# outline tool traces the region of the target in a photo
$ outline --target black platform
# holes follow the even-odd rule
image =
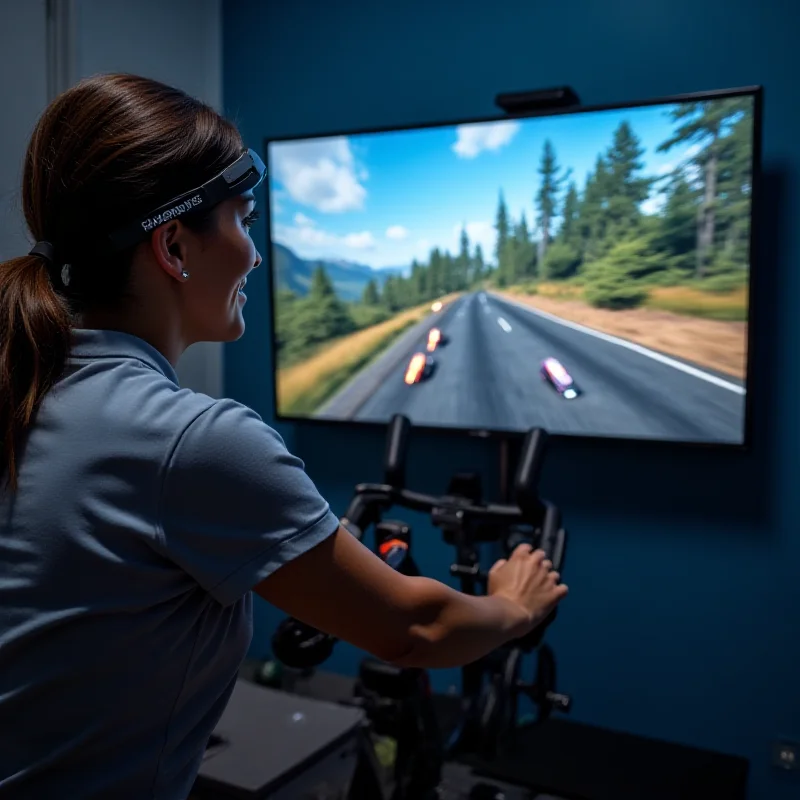
[[[521,785],[532,790],[574,800],[730,800],[746,800],[749,761],[739,757],[642,737],[566,720],[553,718],[542,726],[526,729],[520,734],[516,753],[489,763],[473,758],[464,758],[459,761],[474,774]],[[346,702],[352,699],[353,678],[320,671],[309,680],[300,680],[291,688],[298,694],[336,702]],[[458,717],[458,698],[438,695],[435,699],[443,731],[452,730]],[[241,674],[244,679],[252,679],[254,665],[246,664]]]
[[[192,798],[214,800],[260,800],[265,797],[280,800],[338,797],[349,787],[358,759],[358,739],[364,728],[364,715],[361,710],[336,703],[257,686],[240,678],[208,748],[192,793]]]

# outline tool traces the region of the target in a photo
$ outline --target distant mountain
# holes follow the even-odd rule
[[[299,257],[288,247],[275,243],[272,250],[272,265],[273,273],[277,278],[279,288],[289,290],[296,294],[303,296],[308,292],[313,272],[318,264],[322,263],[334,286],[337,296],[346,301],[359,300],[367,283],[373,278],[381,288],[390,275],[403,273],[404,268],[389,268],[375,269],[362,264],[341,260],[328,260],[322,259],[306,260]]]

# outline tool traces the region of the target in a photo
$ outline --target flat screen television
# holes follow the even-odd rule
[[[277,419],[385,425],[396,412],[407,415],[415,426],[509,436],[539,425],[553,434],[741,446],[747,444],[753,191],[759,163],[761,89],[757,87],[683,96],[612,107],[593,107],[410,127],[272,139],[266,145],[275,406]]]

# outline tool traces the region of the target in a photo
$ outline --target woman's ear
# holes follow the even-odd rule
[[[185,250],[182,240],[183,228],[176,220],[158,227],[152,232],[150,243],[153,254],[158,264],[172,277],[180,280],[185,267]]]

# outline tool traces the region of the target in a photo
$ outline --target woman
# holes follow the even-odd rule
[[[179,388],[174,367],[183,351],[195,341],[236,341],[244,332],[242,292],[248,273],[262,262],[247,231],[256,217],[252,191],[264,174],[259,158],[245,149],[236,128],[202,103],[159,83],[126,74],[87,79],[55,100],[37,124],[26,155],[22,191],[25,219],[36,243],[30,254],[0,265],[0,429],[2,433],[0,508],[0,798],[186,798],[209,735],[221,715],[252,637],[252,590],[287,613],[395,664],[434,668],[463,665],[535,627],[568,592],[541,553],[523,547],[491,569],[488,597],[469,597],[431,579],[402,577],[345,531],[279,436],[246,407]]]

